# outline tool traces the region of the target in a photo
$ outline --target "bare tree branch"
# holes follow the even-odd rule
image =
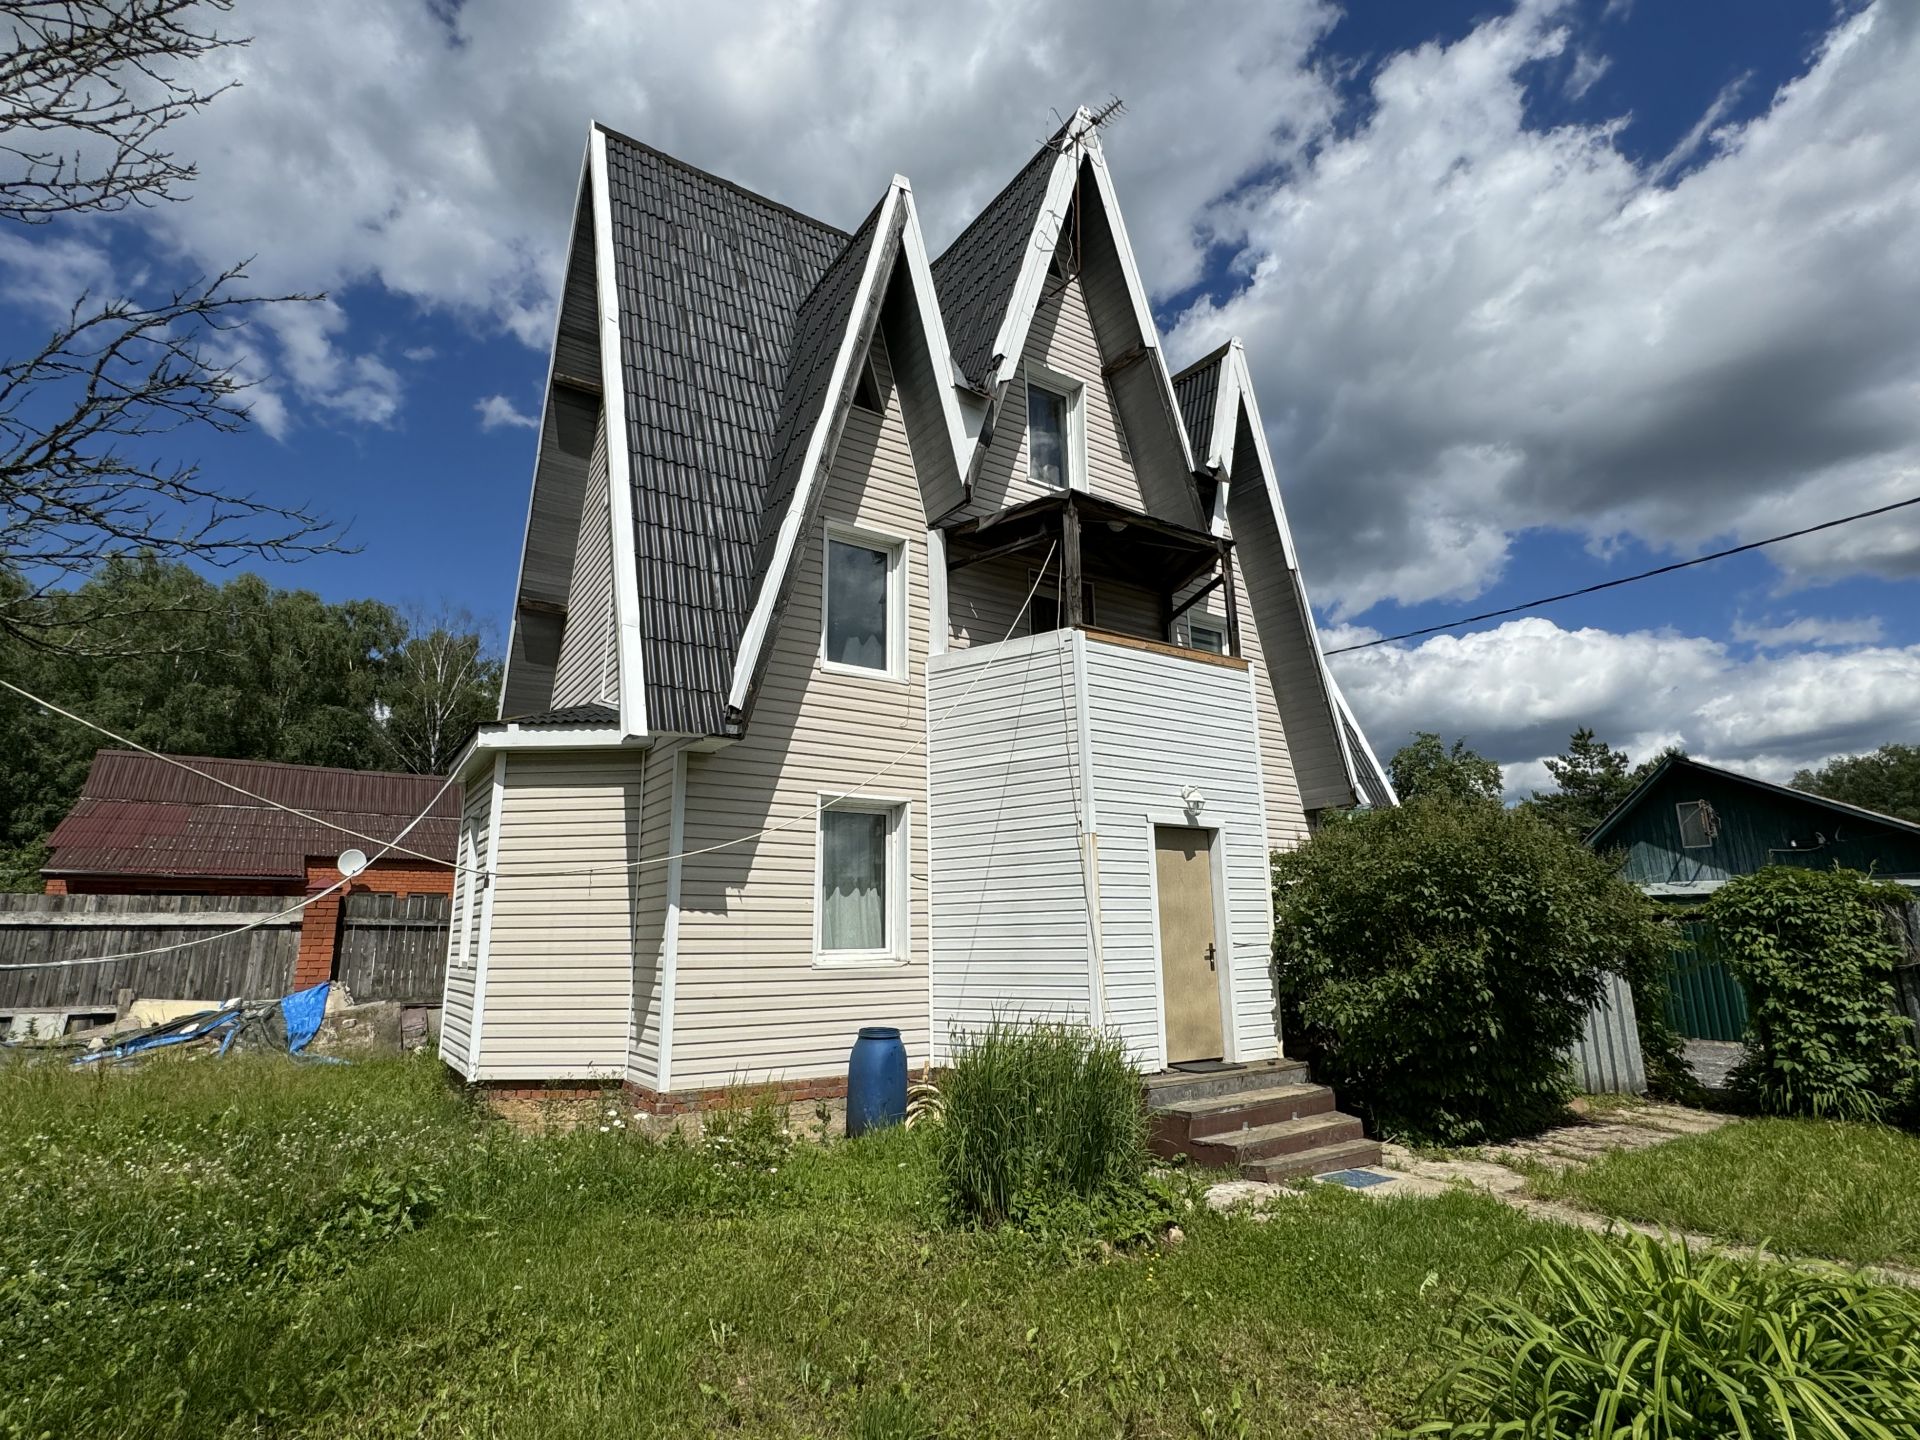
[[[37,352],[0,364],[0,557],[16,575],[30,578],[17,600],[0,593],[0,630],[45,630],[40,617],[58,613],[69,627],[77,617],[34,604],[50,591],[90,572],[109,555],[148,551],[163,559],[187,559],[223,567],[247,558],[285,560],[344,549],[337,529],[313,511],[248,494],[232,495],[201,481],[198,464],[160,459],[153,439],[193,425],[230,433],[245,426],[247,377],[208,346],[237,327],[252,306],[314,298],[236,293],[245,272],[237,266],[208,282],[198,281],[155,302],[80,297]]]
[[[162,130],[175,121],[204,107],[228,87],[195,87],[181,73],[211,54],[248,43],[206,27],[205,19],[231,10],[232,0],[0,0],[5,49],[0,52],[0,217],[37,224],[65,214],[115,211],[179,197],[197,171],[158,144]]]

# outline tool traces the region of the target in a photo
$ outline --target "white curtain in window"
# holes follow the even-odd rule
[[[828,951],[878,951],[886,949],[887,834],[889,826],[886,814],[863,811],[826,810],[821,815],[822,874],[822,947]]]
[[[833,539],[828,546],[826,657],[830,662],[878,670],[888,669],[888,595],[891,558],[888,552]]]
[[[1065,488],[1065,460],[1066,398],[1054,392],[1030,385],[1028,395],[1030,443],[1029,467],[1032,478],[1039,483],[1057,488]]]

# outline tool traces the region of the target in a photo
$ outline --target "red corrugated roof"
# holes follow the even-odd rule
[[[76,806],[48,838],[52,853],[43,872],[50,875],[119,875],[305,879],[306,859],[357,847],[370,853],[430,804],[434,809],[401,842],[409,849],[452,863],[456,851],[460,804],[459,787],[451,787],[434,803],[443,777],[184,756],[174,757],[252,793],[292,806],[372,839],[365,840],[273,808],[142,753],[104,749],[97,754]]]

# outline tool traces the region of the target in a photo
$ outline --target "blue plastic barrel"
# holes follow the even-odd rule
[[[898,1028],[874,1026],[861,1028],[849,1057],[846,1135],[854,1138],[870,1130],[904,1122],[907,1104],[907,1056]]]

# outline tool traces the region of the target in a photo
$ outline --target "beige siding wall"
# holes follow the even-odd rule
[[[442,1059],[465,1074],[472,1060],[470,1051],[480,933],[478,913],[485,893],[481,878],[473,872],[486,866],[490,849],[489,827],[493,786],[493,765],[477,766],[465,784],[458,858],[461,864],[472,868],[455,872],[449,919],[449,947],[439,1049]]]
[[[572,573],[565,627],[554,679],[552,702],[555,707],[593,702],[618,703],[615,602],[612,561],[605,417],[603,410],[596,427]]]
[[[645,753],[637,858],[651,862],[637,868],[634,889],[633,997],[634,1017],[628,1063],[628,1079],[652,1089],[660,1089],[659,1062],[664,1019],[668,898],[673,867],[664,861],[672,852],[675,757],[689,742],[672,740]]]
[[[1307,811],[1355,803],[1333,722],[1320,663],[1281,540],[1258,461],[1243,418],[1228,506],[1238,557],[1246,577],[1242,632],[1252,628],[1271,660],[1272,684],[1262,689],[1276,700],[1275,713],[1262,719],[1277,731],[1283,723],[1301,806]]]
[[[723,750],[688,759],[685,844],[690,852],[779,825],[778,832],[684,861],[670,1078],[673,1090],[841,1073],[859,1025],[900,1026],[913,1064],[925,1062],[928,1040],[926,854],[925,669],[928,640],[926,519],[900,413],[897,387],[889,386],[885,416],[854,409],[825,484],[823,518],[899,537],[906,545],[907,679],[901,682],[826,673],[819,664],[824,536],[816,527],[794,556],[795,579],[744,738]],[[898,756],[898,763],[862,793],[901,799],[909,805],[908,955],[904,964],[842,968],[814,963],[816,805],[819,791],[847,791]],[[875,361],[886,379],[884,345],[876,345]]]
[[[1268,657],[1236,546],[1233,571],[1242,653],[1250,662],[1269,846],[1277,850],[1290,849],[1307,839],[1308,829],[1279,702],[1275,670]]]
[[[1125,439],[1103,373],[1101,353],[1088,313],[1079,278],[1063,285],[1055,279],[1036,311],[1023,354],[1024,362],[1067,375],[1083,384],[1088,488],[1097,497],[1138,510],[1146,509]],[[968,513],[991,514],[1051,492],[1029,478],[1025,368],[1010,383]]]
[[[620,1078],[629,1058],[636,871],[624,868],[639,857],[644,751],[604,751],[579,754],[509,754],[501,807],[478,1074],[486,1078]],[[602,873],[560,874],[594,867]]]
[[[1013,630],[1014,619],[1034,583],[1035,572],[1049,553],[1043,544],[1026,555],[977,563],[949,574],[949,643],[955,648],[995,643],[1009,636],[1031,634],[1030,617]],[[1159,599],[1150,588],[1094,575],[1094,625],[1098,628],[1149,639],[1162,639]],[[1037,594],[1055,600],[1060,596],[1058,555],[1047,562],[1046,575]]]

